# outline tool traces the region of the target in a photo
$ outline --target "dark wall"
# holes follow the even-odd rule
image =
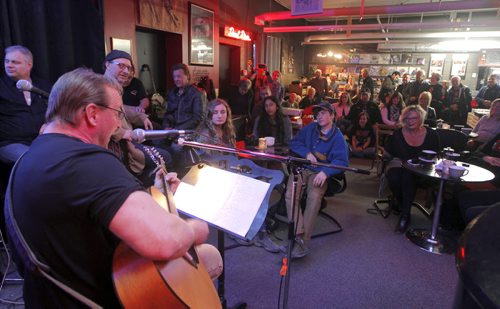
[[[96,0],[11,0],[2,0],[0,4],[0,46],[2,59],[5,48],[12,45],[23,45],[30,49],[34,56],[34,62],[33,75],[43,78],[53,82],[62,74],[77,67],[84,66],[99,71],[104,57],[104,39],[102,9],[102,0]]]

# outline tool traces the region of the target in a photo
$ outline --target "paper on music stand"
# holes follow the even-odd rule
[[[204,166],[199,172],[197,180],[195,184],[189,184],[185,182],[181,182],[174,196],[176,207],[181,211],[191,215],[236,234],[245,237],[271,184],[238,174],[226,171],[208,166]]]

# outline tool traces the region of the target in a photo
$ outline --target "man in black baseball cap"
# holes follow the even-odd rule
[[[104,64],[105,72],[104,74],[109,77],[116,79],[122,86],[128,81],[130,73],[132,69],[132,58],[130,54],[124,51],[120,50],[113,50],[106,55]]]

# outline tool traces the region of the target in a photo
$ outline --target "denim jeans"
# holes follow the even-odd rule
[[[1,147],[0,148],[0,161],[6,163],[11,164],[15,163],[20,156],[29,149],[29,146],[19,143],[14,143]]]
[[[312,234],[316,218],[320,209],[322,199],[327,189],[327,181],[320,187],[314,186],[313,181],[317,174],[318,173],[305,169],[300,176],[299,174],[297,185],[297,190],[295,196],[294,210],[292,207],[292,197],[293,175],[290,175],[287,186],[287,190],[285,196],[285,200],[287,208],[288,219],[293,220],[296,227],[295,235],[299,235],[303,234],[303,239],[307,241],[311,239]],[[305,189],[307,193],[307,197],[305,210],[301,212],[300,202],[302,194],[302,188],[303,184],[306,184]]]

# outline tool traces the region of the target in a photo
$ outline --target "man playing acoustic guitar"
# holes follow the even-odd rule
[[[54,86],[50,96],[46,117],[47,123],[45,131],[33,143],[30,149],[19,161],[10,184],[12,201],[13,216],[28,245],[39,260],[50,266],[52,276],[104,308],[120,307],[120,302],[114,291],[112,276],[113,254],[120,240],[139,255],[149,260],[160,261],[182,258],[192,245],[197,245],[201,260],[212,278],[218,277],[222,270],[222,260],[216,249],[203,243],[208,236],[208,227],[206,223],[196,220],[183,220],[161,208],[128,171],[115,155],[106,149],[111,135],[120,126],[123,115],[121,94],[122,88],[117,82],[85,69],[80,68],[61,76]],[[27,308],[63,308],[84,307],[80,302],[39,274],[19,265],[20,272],[24,277],[24,297]],[[166,182],[175,187],[179,181],[174,174],[166,174]],[[14,251],[19,255],[19,249],[14,242]],[[136,283],[136,288],[145,287]]]

